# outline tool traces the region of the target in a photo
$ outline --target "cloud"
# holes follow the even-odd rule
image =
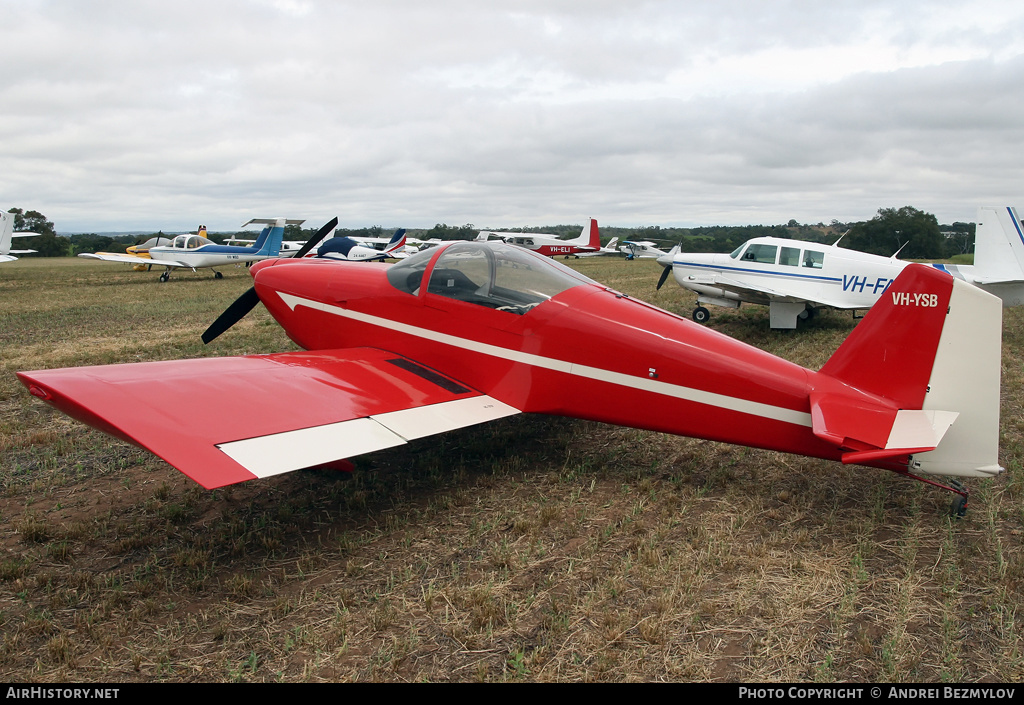
[[[1023,186],[1013,156],[1022,153],[1020,87],[1024,69],[1024,9],[1007,2],[854,2],[588,3],[355,2],[279,1],[198,3],[109,2],[87,6],[68,0],[31,0],[11,5],[10,40],[0,47],[0,206],[36,208],[65,230],[192,227],[193,221],[228,229],[253,216],[284,215],[324,220],[337,213],[345,224],[427,226],[440,222],[488,225],[578,222],[591,215],[615,224],[736,223],[867,219],[880,207],[911,205],[936,213],[941,221],[971,219],[979,203],[1016,203]]]

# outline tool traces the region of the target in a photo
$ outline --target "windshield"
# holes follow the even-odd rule
[[[440,255],[430,275],[428,293],[442,296],[520,315],[571,287],[594,282],[567,267],[535,253],[499,242],[468,241],[451,244]],[[387,276],[393,286],[414,295],[418,295],[425,269],[431,257],[432,252],[421,252],[391,267]]]

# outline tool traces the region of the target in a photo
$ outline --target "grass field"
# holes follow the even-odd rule
[[[64,366],[282,351],[294,348],[261,307],[205,350],[198,335],[251,281],[245,270],[173,274],[170,283],[120,266],[72,259],[19,261],[0,267],[0,681],[660,681],[1018,681],[1024,678],[1024,506],[1022,502],[1024,309],[1004,311],[1001,460],[1008,472],[994,481],[973,481],[970,511],[962,521],[948,518],[949,494],[881,471],[565,419],[520,416],[359,458],[354,474],[307,470],[208,492],[151,455],[62,416],[23,391],[14,371]],[[848,314],[828,313],[798,332],[770,331],[765,307],[746,307],[735,313],[712,309],[711,327],[804,365],[818,368],[856,325]],[[655,262],[592,257],[572,265],[619,290],[688,316],[694,299],[671,284],[655,293],[660,268]]]

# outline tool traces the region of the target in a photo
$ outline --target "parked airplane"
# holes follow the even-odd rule
[[[171,246],[177,236],[171,235],[156,235],[139,244],[128,246],[124,253],[140,261],[133,264],[133,270],[138,271],[150,271],[154,263],[149,254],[149,249],[165,244]],[[82,253],[78,256],[95,259],[106,259],[114,261],[124,261],[122,253],[95,252],[97,253]],[[196,235],[200,237],[203,244],[215,244],[206,238],[207,231],[205,226],[199,225]]]
[[[666,255],[666,252],[657,248],[655,243],[647,241],[627,241],[618,249],[626,255],[626,259],[629,260],[641,258],[658,258]]]
[[[598,223],[591,217],[577,238],[570,240],[563,240],[552,234],[515,233],[488,231],[479,231],[476,241],[486,241],[492,239],[500,239],[509,244],[535,251],[547,256],[563,255],[567,258],[572,255],[578,257],[581,253],[590,252],[597,252],[601,249]]]
[[[591,257],[611,254],[616,255],[621,254],[617,248],[618,237],[613,237],[607,245],[594,252],[579,252],[575,255],[577,258],[582,257]]]
[[[997,298],[933,268],[912,264],[892,283],[887,294],[818,372],[806,369],[603,286],[539,254],[496,242],[460,241],[442,245],[388,266],[369,267],[317,258],[275,259],[251,267],[254,283],[202,335],[209,343],[262,302],[304,352],[113,365],[17,373],[32,394],[81,421],[152,451],[208,489],[315,466],[520,412],[569,416],[881,468],[956,492],[955,511],[963,511],[968,493],[956,480],[945,486],[918,474],[990,478],[1002,471],[998,463],[1001,311]]]
[[[247,247],[216,244],[199,234],[177,235],[169,246],[153,246],[148,249],[148,260],[143,254],[91,253],[81,253],[78,257],[128,263],[135,265],[162,266],[166,268],[158,280],[166,283],[173,268],[188,268],[194,271],[199,268],[210,268],[231,264],[248,264],[255,261],[279,257],[285,225],[301,225],[305,220],[271,219],[253,219],[242,225],[261,224],[265,226],[252,247]],[[214,269],[215,278],[220,279],[223,275]],[[205,228],[201,227],[200,232],[205,233]]]
[[[794,329],[798,321],[810,318],[817,309],[825,307],[849,310],[866,310],[874,304],[908,263],[892,257],[888,258],[839,247],[780,238],[762,237],[749,240],[730,254],[680,253],[678,247],[658,260],[665,268],[658,283],[659,290],[671,271],[679,285],[698,293],[698,304],[693,313],[693,320],[703,323],[711,317],[705,303],[737,309],[742,302],[769,305],[771,328]],[[978,208],[974,266],[932,265],[1003,298],[1004,305],[1024,304],[1024,236],[1015,208]]]
[[[405,228],[398,228],[383,250],[379,250],[369,245],[360,243],[356,238],[348,237],[335,237],[327,240],[317,250],[317,257],[353,261],[369,261],[378,260],[382,261],[389,258],[403,258],[407,256],[404,250],[406,243],[406,232]]]
[[[11,248],[13,238],[33,237],[38,235],[38,233],[32,232],[20,232],[16,233],[13,231],[14,223],[14,214],[6,212],[0,212],[0,263],[9,262],[19,259],[12,255],[19,254],[24,254],[33,253],[37,250],[26,249],[16,250]]]
[[[160,235],[156,235],[141,243],[126,248],[126,253],[134,255],[144,256],[148,258],[148,253],[151,248],[164,245],[171,246],[176,236]],[[213,244],[213,241],[208,239],[206,226],[200,225],[197,231],[196,235],[203,239],[203,244]]]

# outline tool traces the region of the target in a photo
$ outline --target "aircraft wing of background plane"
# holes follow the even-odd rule
[[[158,264],[162,266],[174,267],[187,266],[185,265],[171,261],[155,261],[147,255],[137,254],[103,252],[98,252],[94,253],[81,253],[77,256],[87,259],[91,259],[114,262],[120,262],[138,265],[138,264],[151,265]]]
[[[825,306],[845,310],[857,309],[863,307],[852,305],[849,301],[818,295],[813,298],[808,298],[805,291],[788,291],[784,286],[772,285],[774,286],[761,285],[755,288],[744,282],[724,275],[695,276],[691,279],[693,284],[718,287],[724,290],[732,292],[748,301],[770,305],[771,301],[792,302],[804,302],[817,306]]]

